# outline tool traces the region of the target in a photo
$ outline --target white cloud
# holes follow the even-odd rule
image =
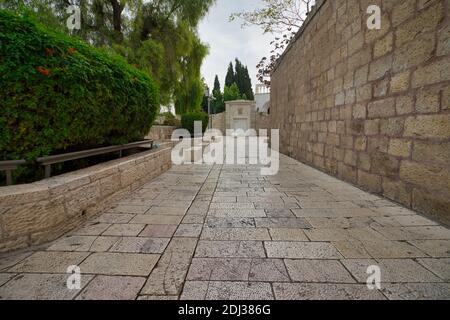
[[[223,90],[224,80],[229,62],[234,60],[237,57],[243,64],[248,66],[253,86],[257,83],[256,75],[257,73],[256,66],[262,57],[268,55],[271,49],[269,44],[273,37],[271,34],[263,34],[261,29],[257,27],[249,27],[241,28],[241,21],[229,22],[229,17],[233,12],[249,11],[261,6],[261,0],[217,0],[216,5],[211,8],[209,14],[204,19],[200,25],[199,30],[200,38],[209,45],[210,48],[208,57],[206,58],[202,67],[202,75],[206,80],[209,86],[212,88],[215,76],[217,73]]]

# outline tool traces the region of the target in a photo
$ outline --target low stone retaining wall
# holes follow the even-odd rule
[[[158,176],[169,169],[172,165],[171,158],[172,143],[165,143],[158,149],[119,159],[74,172],[29,184],[5,187],[0,187],[0,252],[4,252],[45,243],[56,239],[102,211],[114,201],[138,188],[153,178]]]

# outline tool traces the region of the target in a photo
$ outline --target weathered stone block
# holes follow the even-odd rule
[[[389,144],[389,148],[388,153],[391,155],[400,157],[404,157],[406,158],[410,156],[412,144],[411,141],[399,139],[391,139]]]
[[[414,148],[412,156],[412,160],[419,162],[432,162],[444,166],[450,164],[450,142],[438,144],[427,141],[416,141],[414,144]]]
[[[395,99],[393,98],[389,98],[387,99],[379,100],[368,104],[368,117],[371,118],[379,118],[395,116]]]
[[[439,192],[443,192],[450,195],[450,174],[449,170],[444,167],[433,165],[418,163],[406,160],[402,162],[400,168],[400,178],[405,181],[430,191],[434,190]]]
[[[416,97],[416,111],[420,113],[435,113],[439,111],[440,101],[440,87],[426,87],[428,88],[423,88],[417,92]]]
[[[386,56],[378,59],[370,63],[369,78],[368,76],[369,81],[371,81],[379,79],[385,76],[390,69],[391,71],[393,58],[391,54]]]
[[[404,136],[408,137],[425,139],[427,138],[446,139],[450,138],[450,114],[443,114],[441,115],[425,115],[413,117],[408,117],[405,122],[405,127]]]
[[[383,38],[375,42],[374,46],[373,53],[374,58],[378,58],[392,51],[393,47],[393,34],[394,33],[390,32]]]
[[[401,96],[396,98],[396,109],[397,115],[401,115],[408,114],[412,113],[414,110],[414,100],[412,95],[408,95],[406,96]]]
[[[405,71],[392,76],[390,84],[391,92],[394,93],[405,91],[409,88],[410,75],[410,71]]]
[[[398,175],[399,165],[399,161],[395,158],[389,155],[382,152],[375,152],[371,154],[372,159],[371,168],[371,172],[385,176],[394,177]]]
[[[417,34],[427,32],[436,29],[438,25],[444,17],[444,10],[443,3],[440,1],[434,5],[423,12],[419,15],[398,27],[396,33],[396,45],[400,46],[409,41],[413,40]]]
[[[379,193],[382,189],[382,180],[381,176],[373,174],[368,173],[362,170],[358,170],[358,184],[362,186],[371,192]]]

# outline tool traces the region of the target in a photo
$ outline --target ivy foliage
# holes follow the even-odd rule
[[[144,137],[148,132],[158,112],[159,106],[159,95],[158,88],[148,74],[131,66],[122,58],[91,46],[82,40],[51,30],[29,17],[19,16],[4,10],[0,10],[0,156],[0,160],[26,159],[31,161],[36,157],[106,145],[126,143]]]

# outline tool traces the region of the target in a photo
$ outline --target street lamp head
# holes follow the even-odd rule
[[[210,95],[210,90],[208,86],[206,85],[205,84],[205,89],[204,93],[206,97],[209,97]]]

